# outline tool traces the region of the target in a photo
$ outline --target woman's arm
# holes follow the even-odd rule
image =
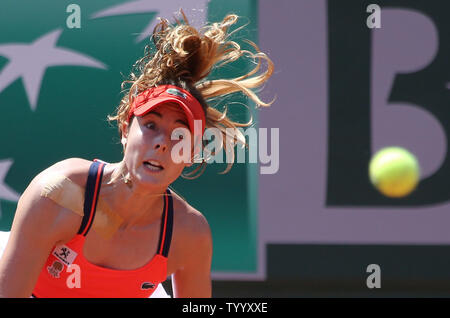
[[[211,280],[210,276],[212,255],[212,240],[210,228],[205,218],[199,213],[190,217],[192,222],[190,228],[189,237],[186,237],[186,247],[183,260],[183,266],[173,274],[172,281],[174,297],[179,298],[202,298],[211,297]]]
[[[48,256],[54,246],[66,240],[75,234],[81,221],[81,217],[63,208],[47,198],[39,196],[45,179],[46,170],[31,182],[19,200],[8,243],[0,261],[0,297],[30,297],[39,276],[41,270],[45,263]]]

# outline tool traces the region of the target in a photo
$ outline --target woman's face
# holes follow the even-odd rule
[[[130,125],[123,133],[126,144],[124,155],[125,164],[131,175],[132,181],[147,185],[167,186],[176,180],[181,174],[184,168],[190,164],[182,162],[176,164],[171,157],[172,148],[182,140],[171,140],[172,131],[178,128],[185,128],[189,131],[188,121],[184,112],[177,104],[167,103],[157,107],[142,117],[133,117]]]

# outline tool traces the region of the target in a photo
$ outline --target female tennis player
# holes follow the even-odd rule
[[[234,122],[223,112],[208,105],[212,99],[236,92],[244,93],[259,106],[268,106],[251,90],[261,86],[273,73],[273,63],[252,43],[255,53],[244,50],[234,41],[229,40],[229,28],[237,22],[237,15],[228,15],[221,22],[209,24],[200,31],[190,25],[185,18],[172,24],[162,18],[152,35],[155,48],[135,63],[136,70],[122,85],[129,84],[115,114],[108,118],[117,122],[124,152],[123,159],[118,163],[72,158],[58,162],[37,175],[28,186],[19,200],[9,239],[0,263],[0,297],[149,297],[166,278],[172,275],[173,297],[211,297],[211,284],[210,273],[212,254],[212,242],[210,229],[205,217],[168,186],[181,176],[191,177],[195,173],[203,171],[206,161],[198,152],[204,145],[202,136],[206,128],[217,128],[222,133],[225,147],[226,129],[251,125]],[[242,57],[250,58],[257,64],[249,73],[232,79],[205,80],[211,69],[236,60]],[[191,152],[187,161],[173,160],[172,151],[178,144],[188,140]],[[184,128],[188,133],[177,139],[172,137],[173,132]],[[197,165],[196,169],[187,175],[183,174],[184,169]],[[258,72],[264,59],[268,66],[264,72]],[[246,144],[242,134],[237,139]]]

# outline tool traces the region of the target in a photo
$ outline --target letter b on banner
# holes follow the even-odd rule
[[[434,118],[442,130],[446,139],[450,141],[450,113],[447,108],[450,103],[450,95],[447,87],[449,70],[450,42],[438,37],[438,51],[425,63],[415,65],[416,69],[393,72],[391,76],[378,78],[373,82],[374,68],[378,67],[372,64],[376,44],[372,40],[376,31],[368,28],[365,21],[360,17],[365,15],[362,8],[367,8],[369,1],[349,0],[344,2],[328,1],[329,55],[329,116],[327,206],[421,206],[446,202],[450,200],[450,157],[448,153],[436,172],[428,177],[421,180],[413,195],[399,199],[383,197],[371,184],[368,175],[368,165],[372,155],[372,129],[374,124],[371,110],[373,93],[386,92],[385,109],[396,109],[396,104],[413,105],[414,107],[402,107],[404,112],[420,109]],[[396,0],[381,0],[376,3],[383,8],[383,25],[382,32],[387,32],[386,15],[389,10],[395,17],[395,23],[399,29],[405,23],[404,18],[417,19],[422,17],[431,23],[440,35],[450,28],[450,21],[446,16],[447,11],[442,9],[442,2],[420,1],[412,3]],[[403,122],[399,121],[394,129],[401,132]],[[427,34],[415,34],[416,41],[423,39]],[[429,144],[436,141],[429,139]],[[415,128],[423,129],[424,125]],[[416,51],[416,55],[423,54]],[[386,139],[386,146],[390,145]],[[352,30],[351,36],[347,33]]]

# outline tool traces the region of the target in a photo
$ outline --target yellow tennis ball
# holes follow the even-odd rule
[[[400,147],[386,147],[377,152],[372,158],[369,165],[369,174],[371,183],[383,194],[389,197],[398,198],[409,195],[416,187],[419,181],[420,175],[420,169],[419,164],[415,156],[405,149]]]

